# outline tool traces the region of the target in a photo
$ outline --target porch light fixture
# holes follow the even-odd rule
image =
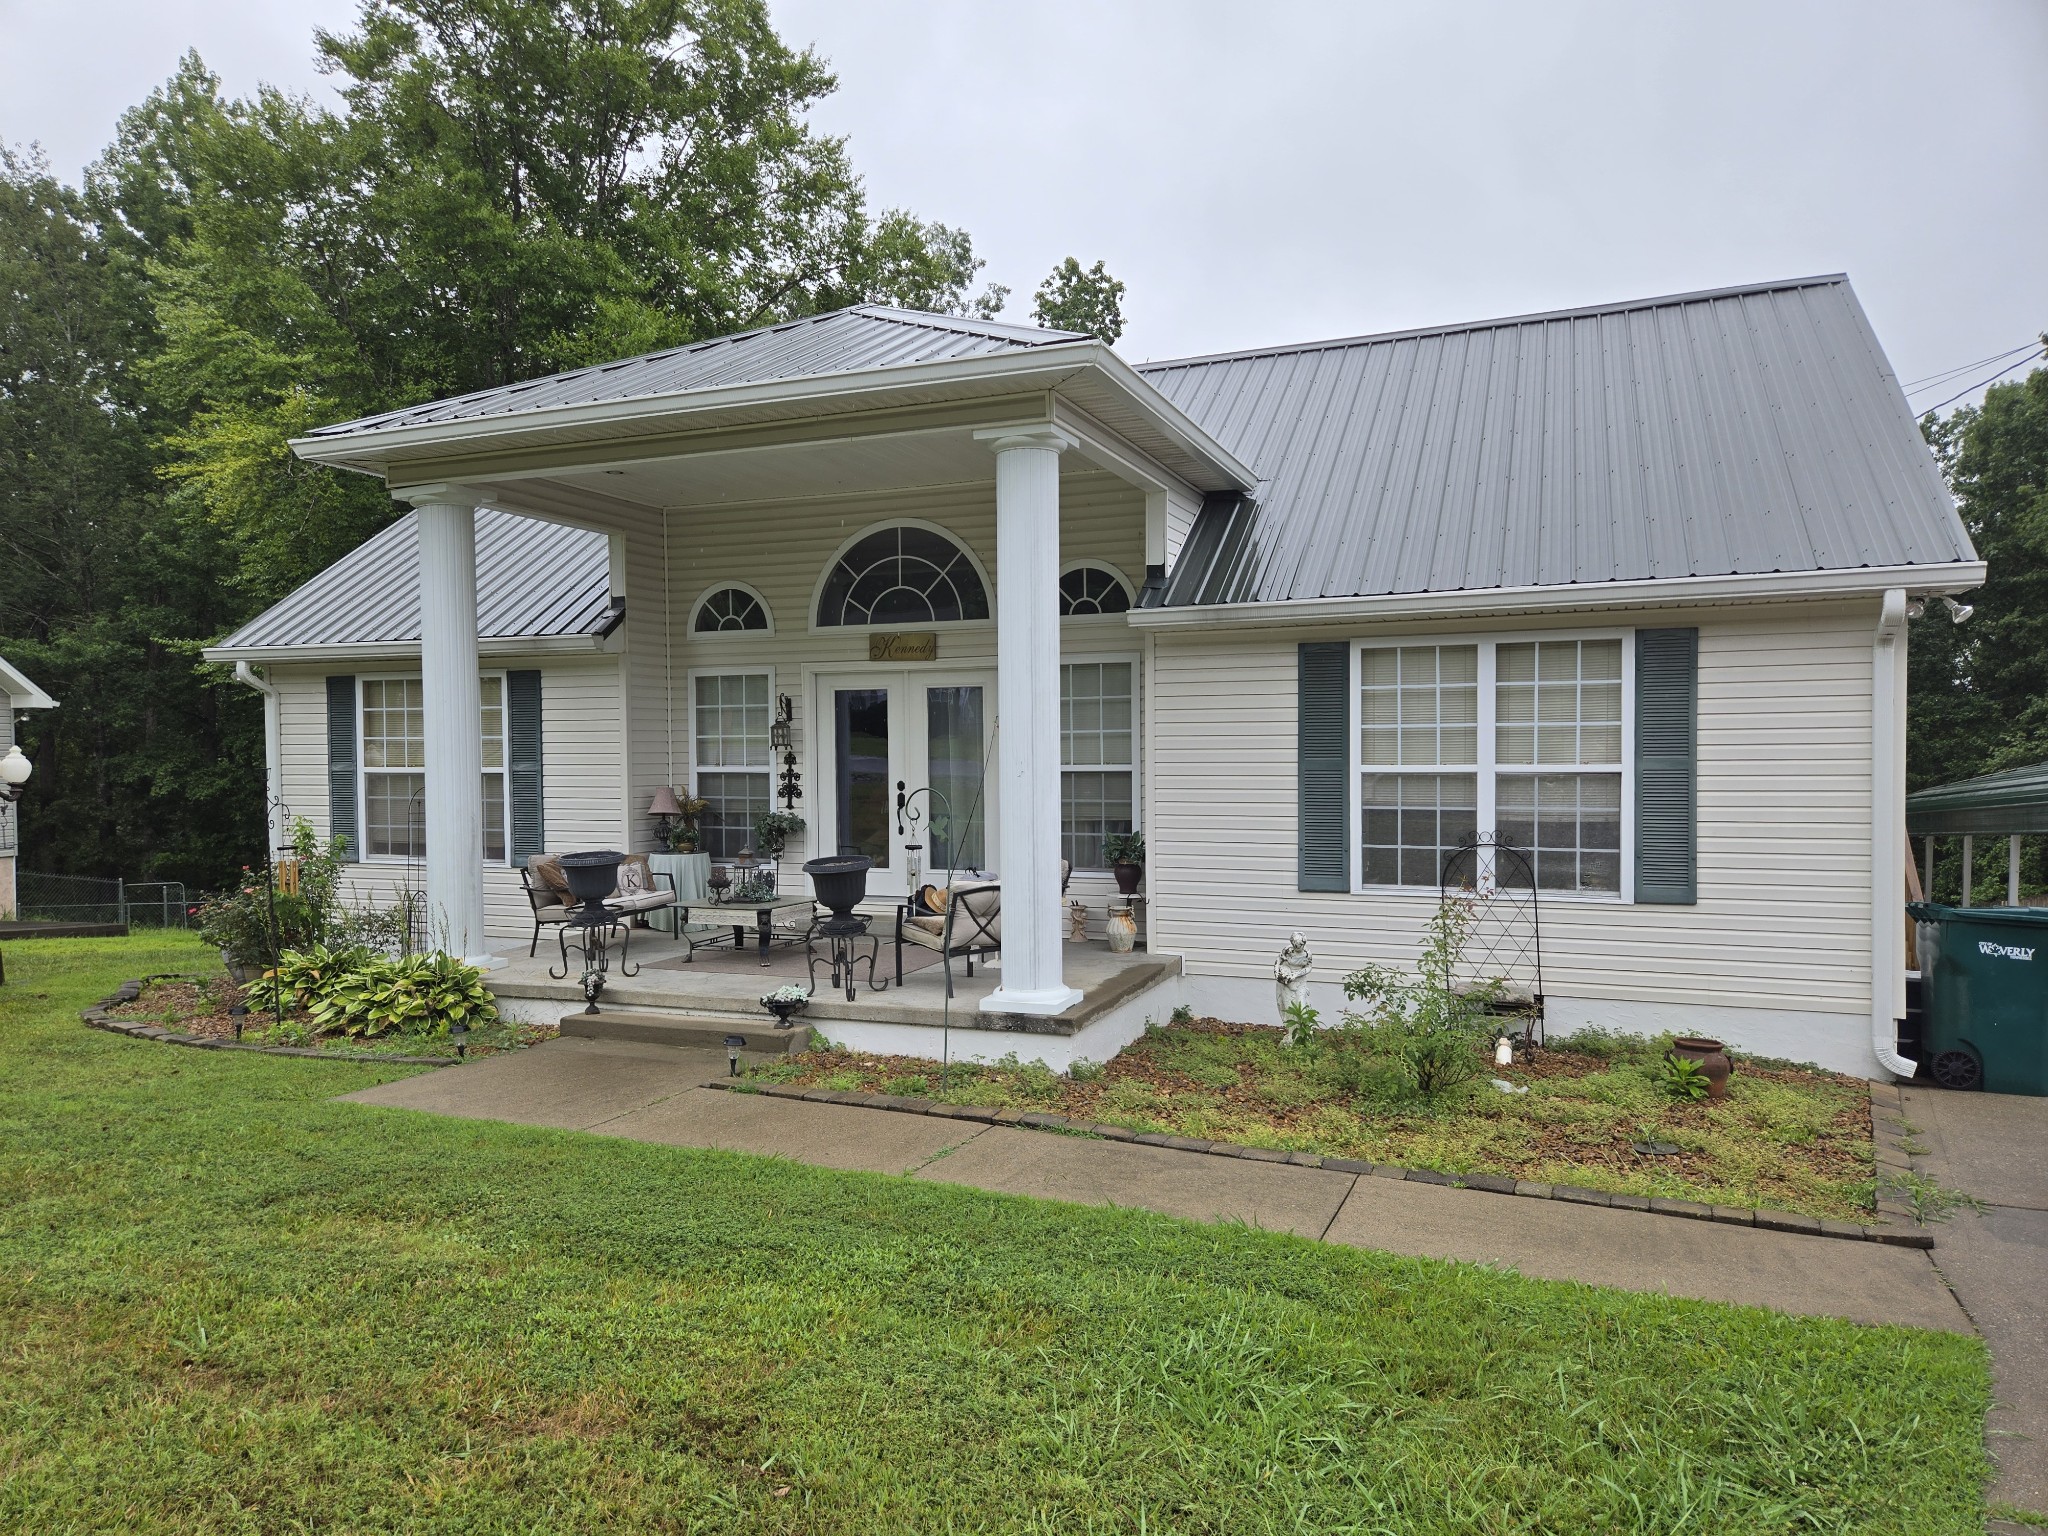
[[[778,715],[770,727],[770,749],[782,754],[783,763],[777,794],[783,800],[785,809],[794,810],[795,802],[803,796],[793,740],[793,702],[788,695],[780,695],[778,702]]]
[[[745,1036],[733,1034],[724,1037],[724,1044],[728,1055],[729,1076],[736,1076],[740,1052],[746,1043]]]

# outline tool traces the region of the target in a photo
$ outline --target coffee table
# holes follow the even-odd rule
[[[797,908],[809,913],[815,909],[810,896],[779,896],[756,902],[693,903],[676,907],[677,936],[687,945],[684,964],[693,959],[696,947],[724,942],[724,933],[699,939],[693,937],[687,932],[693,921],[698,925],[730,929],[732,946],[737,950],[744,949],[747,925],[738,914],[751,913],[756,931],[758,951],[762,966],[769,965],[771,946],[778,941],[774,928],[775,914]],[[799,942],[805,935],[791,934],[780,940],[785,943]]]

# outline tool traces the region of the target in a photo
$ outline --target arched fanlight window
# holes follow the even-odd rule
[[[1130,590],[1116,573],[1100,565],[1082,565],[1066,571],[1059,580],[1060,610],[1063,617],[1123,613],[1131,608]]]
[[[989,606],[983,580],[965,550],[941,531],[905,523],[884,528],[860,538],[840,556],[821,588],[817,611],[818,627],[947,622],[988,619]]]
[[[694,633],[701,634],[747,631],[764,632],[771,628],[766,606],[757,595],[745,588],[735,585],[717,589],[707,594],[698,605],[692,627]]]

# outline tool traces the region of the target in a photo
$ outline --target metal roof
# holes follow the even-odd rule
[[[1999,772],[1916,792],[1906,798],[1907,832],[1912,835],[1943,835],[1968,834],[1997,836],[2048,831],[2048,762]]]
[[[394,428],[505,416],[524,412],[673,395],[764,381],[789,380],[1007,352],[1088,340],[1086,335],[865,304],[763,328],[319,428],[306,434],[306,440],[341,437]]]
[[[1977,559],[1931,454],[1847,279],[1840,274],[1485,322],[1149,364],[1137,371],[1263,477],[1254,496],[1210,495],[1166,586],[1165,607],[1965,562]]]
[[[610,556],[606,535],[483,507],[476,512],[476,557],[480,639],[596,635],[612,618]],[[415,642],[420,638],[417,513],[408,513],[209,650],[219,652],[285,647]]]

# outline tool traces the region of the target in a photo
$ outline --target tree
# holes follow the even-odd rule
[[[1113,345],[1125,329],[1121,306],[1125,285],[1108,274],[1101,260],[1085,270],[1071,255],[1054,270],[1036,291],[1033,314],[1040,327],[1085,333]]]
[[[238,615],[213,575],[222,555],[208,529],[191,527],[168,507],[152,472],[152,429],[136,367],[153,334],[142,271],[132,257],[103,238],[80,197],[52,180],[42,162],[0,152],[0,398],[0,647],[58,698],[60,708],[31,715],[23,735],[37,766],[31,813],[23,819],[23,863],[40,871],[215,881],[231,870],[229,850],[261,835],[261,795],[249,795],[247,773],[261,760],[252,723],[223,707],[220,691],[194,673],[195,651]]]

